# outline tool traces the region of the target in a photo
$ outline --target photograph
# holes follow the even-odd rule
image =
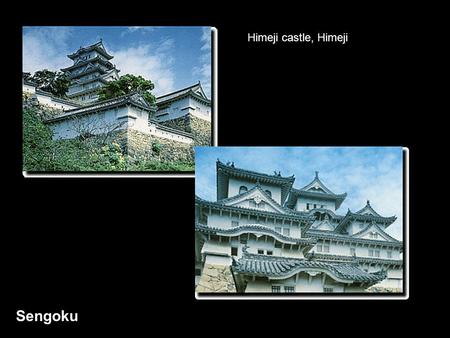
[[[196,147],[195,206],[195,289],[197,294],[221,293],[264,294],[320,293],[327,294],[401,294],[404,290],[403,257],[404,253],[403,226],[403,151],[400,147]]]
[[[97,26],[54,27],[28,26],[23,28],[23,171],[27,173],[46,172],[194,172],[194,146],[208,146],[212,144],[211,63],[211,27]]]

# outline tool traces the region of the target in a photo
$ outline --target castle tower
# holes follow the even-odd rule
[[[114,57],[108,54],[101,40],[93,45],[85,47],[81,47],[74,53],[67,56],[75,63],[71,66],[60,70],[67,75],[71,82],[67,95],[69,98],[82,103],[90,103],[98,99],[98,89],[103,86],[106,82],[119,79],[118,71],[110,61]]]

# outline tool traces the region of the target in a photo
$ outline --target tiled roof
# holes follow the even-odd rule
[[[217,181],[217,199],[220,200],[227,196],[228,183],[228,177],[233,177],[246,179],[255,182],[266,183],[281,186],[281,204],[283,204],[295,180],[294,175],[286,177],[281,176],[281,174],[269,175],[256,172],[235,167],[233,163],[229,165],[223,163],[218,159],[216,163]]]
[[[374,227],[381,233],[391,241],[397,242],[399,241],[388,234],[375,223],[371,223],[373,224],[368,224],[365,228],[358,232],[352,235],[352,237],[354,237],[358,236],[358,235],[363,233],[371,227],[373,226]]]
[[[96,50],[97,51],[103,55],[108,59],[112,59],[114,57],[113,56],[107,53],[106,50],[103,45],[102,40],[100,40],[100,41],[96,43],[86,47],[81,47],[74,53],[67,55],[70,59],[76,58],[75,57],[80,54],[88,52],[92,50]]]
[[[347,226],[350,222],[355,220],[360,221],[372,221],[378,224],[383,224],[386,228],[390,225],[395,222],[396,218],[396,216],[387,217],[377,216],[369,214],[364,214],[354,213],[349,210],[348,210],[347,214],[341,219],[335,230],[337,232],[343,232],[346,230]]]
[[[96,112],[120,105],[128,104],[129,103],[149,111],[153,111],[151,106],[148,105],[146,106],[139,101],[139,93],[133,92],[122,96],[107,100],[102,101],[98,101],[80,108],[72,109],[68,110],[64,113],[46,121],[49,123],[74,117],[75,116],[87,114]]]
[[[310,224],[314,219],[312,216],[296,214],[285,214],[268,211],[237,206],[232,206],[226,205],[216,202],[207,201],[203,199],[196,198],[196,203],[203,206],[210,207],[217,210],[224,210],[238,213],[255,215],[264,216],[269,218],[273,218],[284,219]]]
[[[256,233],[270,236],[282,243],[295,244],[305,245],[310,246],[315,244],[316,240],[309,238],[296,238],[284,235],[276,231],[271,227],[263,225],[257,224],[246,224],[234,227],[229,228],[225,228],[211,227],[200,223],[196,223],[195,227],[196,231],[210,234],[214,234],[228,236],[237,236],[241,234],[248,233]]]
[[[281,205],[265,192],[261,187],[259,183],[257,183],[254,187],[247,191],[243,193],[227,198],[222,199],[217,201],[217,203],[225,205],[227,202],[231,202],[251,194],[252,193],[256,190],[257,190],[265,196],[265,197],[279,208],[288,214],[296,214],[293,210],[285,207]]]
[[[161,104],[170,101],[183,97],[190,94],[199,99],[205,101],[205,103],[210,103],[210,100],[209,100],[201,95],[197,94],[196,91],[200,89],[203,93],[200,82],[185,88],[160,96],[156,98],[156,102],[157,104]]]
[[[390,246],[399,248],[403,248],[403,243],[397,240],[395,241],[386,241],[369,239],[361,238],[356,238],[348,235],[336,233],[332,231],[327,231],[311,229],[305,233],[309,236],[320,239],[329,240],[335,240],[351,242],[356,243],[366,244],[370,244],[384,246]]]
[[[387,277],[387,273],[383,270],[373,273],[369,273],[362,270],[355,263],[329,263],[312,260],[263,255],[255,254],[251,254],[244,252],[243,256],[238,260],[233,262],[233,269],[235,273],[239,273],[251,275],[284,279],[292,276],[301,271],[321,271],[330,275],[335,279],[351,282],[358,282],[362,283],[375,284],[381,281]]]
[[[315,260],[331,262],[345,262],[368,263],[373,263],[389,265],[396,265],[403,266],[403,260],[386,259],[382,258],[366,257],[351,256],[328,254],[319,253],[315,252],[315,253],[310,252],[304,255],[307,258],[314,258]]]

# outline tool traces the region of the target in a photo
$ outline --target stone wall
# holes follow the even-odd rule
[[[133,130],[117,132],[113,137],[113,139],[120,144],[123,152],[128,155],[130,161],[141,159],[155,159],[162,162],[169,162],[180,161],[193,163],[194,159],[193,145],[183,143],[146,134]]]
[[[207,121],[194,116],[192,114],[188,114],[184,116],[176,119],[160,122],[161,125],[191,133],[193,134],[195,146],[206,146],[211,145],[211,123]]]
[[[229,266],[217,265],[209,264],[205,264],[202,274],[196,289],[196,292],[200,293],[213,292],[237,292],[232,273]]]

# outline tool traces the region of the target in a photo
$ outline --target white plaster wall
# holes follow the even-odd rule
[[[265,219],[261,219],[257,220],[255,216],[249,219],[245,216],[241,217],[241,219],[235,214],[230,217],[230,214],[226,212],[223,213],[221,217],[219,213],[214,212],[210,215],[206,215],[208,216],[208,225],[214,227],[224,228],[228,228],[232,227],[232,221],[237,221],[239,226],[247,224],[260,224],[271,228],[274,230],[278,230],[275,228],[281,228],[281,234],[284,228],[289,228],[290,232],[289,236],[296,238],[301,238],[301,231],[300,227],[296,226],[290,226],[290,224],[286,224],[274,223],[273,219],[268,218],[266,222]]]
[[[308,274],[304,272],[298,273],[297,282],[295,276],[286,279],[280,280],[273,279],[269,280],[257,280],[248,282],[245,292],[265,292],[272,293],[272,285],[276,285],[281,287],[281,293],[284,293],[284,286],[295,286],[295,292],[301,292],[322,293],[324,289],[324,285],[322,279],[323,274],[320,273],[310,279]],[[345,284],[331,280],[328,276],[325,282],[325,287],[332,287],[334,293],[339,292],[344,292],[345,288]],[[362,291],[359,287],[357,290]]]
[[[101,134],[107,131],[107,126],[115,123],[119,124],[121,120],[117,120],[116,114],[119,114],[113,109],[102,112],[85,115],[76,120],[67,119],[60,121],[55,122],[49,125],[53,131],[53,139],[68,139],[78,137],[77,126],[82,125],[86,125],[91,123],[100,126],[96,130],[92,130],[94,134]],[[122,129],[126,128],[126,124],[119,128]],[[120,108],[119,112],[123,112],[125,110]]]
[[[190,111],[187,109],[183,110],[183,108],[188,108],[189,106],[189,99],[190,98],[186,97],[185,98],[175,101],[171,102],[168,107],[165,108],[156,112],[155,117],[158,121],[165,121],[178,118],[186,115]],[[160,116],[160,115],[164,113],[168,113],[168,115]]]
[[[318,242],[311,251],[319,253],[327,253],[323,251],[323,246],[328,245],[330,249],[329,254],[348,256],[353,256],[350,252],[350,248],[354,248],[356,256],[360,257],[364,257],[377,258],[399,260],[399,249],[390,249],[382,248],[379,246],[374,247],[374,246],[369,247],[365,246],[345,244],[340,243],[338,244],[334,242],[330,244],[327,240],[325,243],[319,240]],[[375,257],[375,250],[380,250],[380,257]],[[374,256],[369,256],[369,250],[374,250]],[[322,244],[322,252],[318,251],[317,246]],[[388,257],[387,251],[391,251],[393,257]]]
[[[239,189],[242,185],[246,186],[249,190],[255,186],[255,183],[250,181],[243,180],[239,180],[235,178],[230,177],[229,179],[228,192],[228,196],[226,197],[231,197],[239,194]],[[260,185],[263,190],[270,190],[272,195],[272,199],[274,199],[277,203],[281,204],[281,187],[273,185],[266,184],[262,184]]]
[[[323,208],[330,210],[335,211],[335,203],[334,201],[311,198],[301,197],[297,199],[297,202],[295,207],[297,211],[308,211],[314,209],[314,204],[316,204],[317,208],[321,208],[323,204]],[[310,205],[310,210],[306,209],[307,203],[311,204]]]
[[[199,118],[209,121],[211,121],[211,107],[204,104],[193,99],[194,98],[186,97],[176,101],[171,102],[166,108],[158,109],[155,115],[155,119],[159,121],[165,121],[174,119],[179,118],[188,114],[189,113]]]
[[[23,92],[30,93],[30,94],[34,94],[35,92],[35,88],[34,86],[23,83]]]
[[[190,113],[199,118],[209,121],[211,121],[211,106],[209,106],[192,98],[191,97],[189,102],[190,106],[194,109],[190,109]]]

